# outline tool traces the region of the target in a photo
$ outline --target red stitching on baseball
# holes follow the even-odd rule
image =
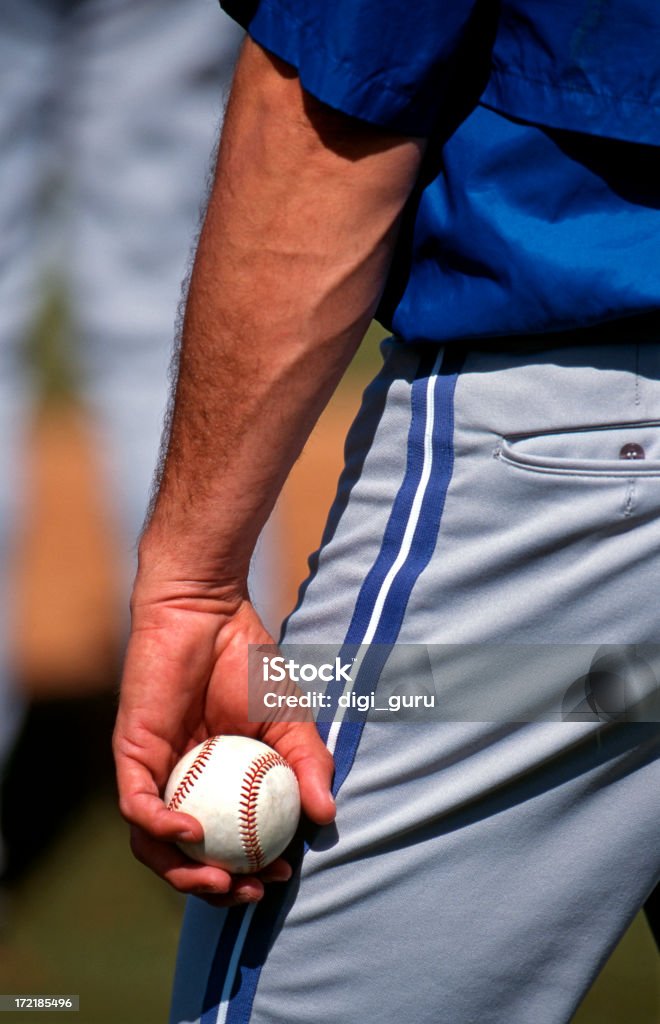
[[[270,768],[281,766],[293,772],[287,761],[274,751],[269,751],[255,759],[248,768],[242,785],[239,812],[239,825],[242,843],[251,869],[258,871],[266,865],[266,859],[259,840],[257,820],[257,802],[261,785]]]
[[[185,798],[190,792],[210,757],[213,750],[221,737],[215,736],[208,739],[204,744],[193,762],[182,778],[174,792],[168,804],[168,810],[174,811],[178,809]]]

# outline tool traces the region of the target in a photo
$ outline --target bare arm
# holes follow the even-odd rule
[[[191,282],[170,446],[154,516],[142,549],[176,540],[179,557],[213,581],[243,579],[256,538],[297,455],[363,336],[379,300],[392,249],[398,216],[415,178],[421,144],[378,134],[305,96],[295,75],[248,40],[239,66],[225,125],[219,164]]]
[[[270,641],[249,603],[245,578],[254,544],[291,466],[359,344],[379,299],[391,258],[399,216],[416,178],[423,143],[386,135],[330,110],[304,93],[294,72],[247,40],[241,57],[225,123],[217,171],[191,281],[169,445],[154,509],[140,546],[140,566],[133,596],[133,628],[125,670],[115,744],[123,813],[134,825],[134,846],[139,857],[182,890],[227,893],[232,883],[223,871],[190,864],[167,842],[186,830],[197,836],[193,818],[166,811],[158,796],[175,759],[186,749],[213,732],[230,731],[258,735],[290,758],[299,776],[304,809],[317,822],[332,820],[333,806],[328,790],[333,765],[311,724],[247,725],[245,688],[247,644]],[[242,880],[240,892],[259,898],[261,882]]]

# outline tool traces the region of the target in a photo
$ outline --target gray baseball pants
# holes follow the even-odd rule
[[[181,941],[171,1019],[173,1023],[331,1024],[432,1024],[562,1024],[570,1018],[608,955],[660,877],[660,725],[653,720],[622,721],[595,714],[585,721],[340,721],[319,727],[336,755],[337,825],[310,834],[299,871],[286,889],[273,886],[259,906],[218,912],[194,898],[189,901]],[[285,636],[297,644],[477,644],[552,645],[657,644],[660,567],[660,345],[621,332],[618,343],[582,344],[578,335],[552,350],[532,346],[457,354],[387,343],[384,369],[368,389],[347,443],[345,467],[323,542]]]

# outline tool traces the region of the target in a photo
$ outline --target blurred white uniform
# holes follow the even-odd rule
[[[52,271],[65,291],[78,343],[83,396],[97,420],[109,495],[114,497],[125,547],[127,584],[132,566],[133,543],[143,517],[158,446],[167,392],[167,371],[180,288],[197,225],[214,142],[242,34],[212,0],[3,0],[0,10],[0,428],[0,564],[5,564],[22,492],[22,433],[30,406],[29,379],[25,371],[24,343],[42,299],[44,274]],[[0,593],[0,766],[20,717],[6,662],[13,601],[5,586]]]

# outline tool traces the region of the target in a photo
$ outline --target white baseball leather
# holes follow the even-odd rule
[[[180,848],[193,859],[224,868],[233,873],[257,872],[274,860],[287,846],[295,833],[300,813],[300,799],[297,781],[292,768],[277,752],[260,741],[240,736],[215,736],[193,748],[175,766],[165,789],[164,800],[170,809],[188,813],[200,822],[205,832],[202,843],[179,843]]]

